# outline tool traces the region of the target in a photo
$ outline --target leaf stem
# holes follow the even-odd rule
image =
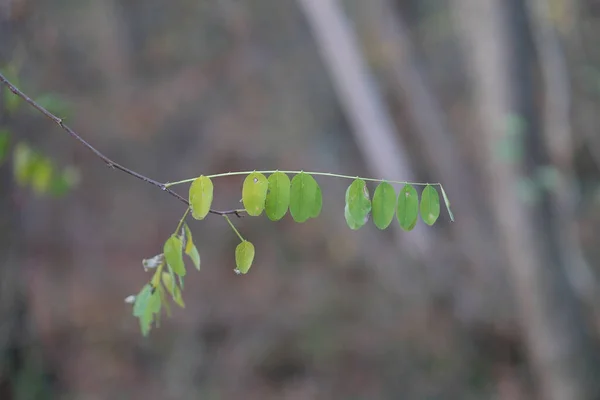
[[[231,227],[243,243],[244,239],[239,232],[235,227],[228,216],[229,215],[223,215],[223,216],[227,221]]]
[[[270,173],[280,172],[288,174],[298,174],[302,172],[311,175],[333,177],[347,179],[361,179],[366,181],[379,182],[385,182],[399,184],[409,184],[417,186],[424,186],[428,185],[437,186],[441,186],[441,183],[424,183],[416,182],[400,181],[381,179],[369,178],[324,172],[313,171],[281,170],[264,170],[260,171],[241,171],[222,173],[210,175],[204,175],[209,178],[215,178],[228,176],[245,175],[255,172],[266,174],[272,174]],[[176,185],[194,181],[197,178],[190,178],[184,180],[166,183],[165,187],[170,187]]]
[[[187,216],[191,208],[192,207],[188,207],[185,212],[184,214],[180,220],[174,233],[177,235],[181,228],[185,219]]]

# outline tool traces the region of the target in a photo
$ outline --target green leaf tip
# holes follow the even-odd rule
[[[204,176],[200,176],[194,180],[190,186],[189,193],[189,201],[193,218],[200,220],[204,219],[209,212],[213,199],[213,184],[210,178]]]

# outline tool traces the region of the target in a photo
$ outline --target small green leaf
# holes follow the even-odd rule
[[[185,252],[189,257],[192,261],[196,269],[200,270],[201,261],[199,253],[193,241],[191,230],[189,229],[188,225],[184,223],[185,237]]]
[[[291,182],[290,201],[290,213],[294,221],[301,223],[318,214],[320,211],[319,203],[322,203],[319,186],[315,179],[311,175],[301,172],[299,174],[295,175]]]
[[[418,216],[419,210],[418,195],[416,190],[412,185],[406,184],[400,192],[398,197],[397,208],[397,219],[403,230],[410,231],[415,227]]]
[[[182,254],[182,243],[179,237],[175,235],[171,235],[167,240],[164,245],[164,254],[167,264],[173,269],[174,273],[180,276],[185,276],[186,272]]]
[[[10,145],[10,131],[7,129],[0,129],[0,165],[4,161],[8,153]]]
[[[262,212],[264,210],[268,187],[268,180],[262,173],[254,172],[249,174],[244,181],[242,191],[242,200],[245,208],[249,216],[259,216]]]
[[[255,251],[254,247],[252,243],[246,240],[245,240],[238,244],[235,251],[236,269],[235,268],[236,273],[246,274],[250,268],[252,264],[255,255]]]
[[[432,185],[426,185],[422,192],[420,206],[420,212],[422,220],[428,225],[433,225],[438,218],[440,214],[440,201],[438,193]]]
[[[374,224],[381,230],[387,229],[393,219],[396,208],[396,196],[395,191],[392,185],[386,182],[383,182],[379,184],[374,193],[372,203],[372,215]]]
[[[317,183],[317,190],[316,190],[314,203],[311,215],[309,216],[312,218],[316,218],[319,216],[322,209],[322,192],[320,187]]]
[[[166,289],[171,295],[175,303],[179,305],[180,307],[185,308],[185,304],[182,298],[181,291],[179,287],[178,287],[170,274],[166,272],[162,272],[162,280],[163,284]]]
[[[285,173],[279,172],[275,172],[268,177],[268,191],[266,196],[265,209],[268,218],[272,221],[277,221],[284,217],[288,210],[290,202],[290,197],[291,183],[289,178]]]
[[[353,220],[362,226],[364,223],[371,210],[371,203],[367,186],[364,180],[360,179],[355,179],[346,191],[346,203],[348,206],[348,211]]]
[[[189,194],[189,200],[192,211],[192,215],[195,219],[200,220],[204,219],[209,212],[213,198],[213,184],[209,177],[201,176],[193,181],[190,187]]]

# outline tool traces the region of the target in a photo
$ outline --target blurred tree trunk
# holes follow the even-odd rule
[[[412,181],[416,180],[406,149],[400,139],[385,103],[373,82],[369,69],[360,51],[359,43],[344,11],[337,0],[298,0],[299,5],[312,29],[315,40],[330,75],[341,106],[349,121],[356,142],[369,170],[379,178]],[[429,272],[439,270],[447,266],[439,252],[432,251],[435,235],[422,224],[418,224],[412,232],[403,232],[396,222],[390,228],[394,230],[398,247],[406,254],[425,264]],[[398,292],[398,288],[405,282],[409,283],[407,290],[416,290],[419,296],[428,296],[415,282],[418,278],[408,276],[410,272],[407,268],[400,270],[394,266],[378,269],[381,282],[392,292]]]
[[[597,399],[600,395],[596,373],[599,367],[595,344],[592,339],[580,305],[567,276],[566,269],[571,262],[562,245],[559,202],[552,188],[542,185],[540,179],[550,162],[547,148],[535,108],[534,63],[534,49],[524,2],[517,0],[457,0],[456,5],[457,21],[462,30],[467,60],[473,80],[474,102],[479,109],[481,128],[487,162],[483,165],[492,198],[493,213],[498,225],[501,238],[500,244],[508,257],[507,271],[514,291],[521,324],[541,398],[550,400]]]

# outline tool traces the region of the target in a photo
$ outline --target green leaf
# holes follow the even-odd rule
[[[364,180],[360,179],[355,179],[346,191],[346,203],[348,206],[348,211],[353,220],[362,226],[365,222],[371,210],[371,203],[367,186]]]
[[[374,193],[372,203],[372,215],[374,224],[381,230],[387,229],[393,219],[396,208],[396,196],[395,191],[392,185],[386,182],[383,182],[379,184]]]
[[[433,225],[438,218],[440,214],[440,201],[438,193],[432,185],[426,185],[422,192],[420,206],[420,212],[422,220],[428,225]]]
[[[319,203],[322,203],[319,186],[315,179],[311,175],[301,172],[299,174],[295,175],[291,182],[290,201],[290,213],[294,221],[301,223],[318,214],[320,211]]]
[[[262,173],[254,172],[249,174],[244,181],[242,191],[242,201],[249,216],[259,216],[262,212],[264,210],[268,187],[268,180]]]
[[[133,316],[139,317],[143,315],[147,307],[148,303],[152,290],[152,285],[146,284],[138,294],[135,299],[133,310]]]
[[[209,177],[201,176],[193,181],[190,187],[189,194],[189,200],[192,211],[192,215],[195,219],[200,220],[204,219],[209,212],[213,198],[213,184]]]
[[[159,316],[162,303],[160,294],[158,290],[154,290],[149,297],[144,313],[140,317],[140,325],[143,335],[147,336],[151,328],[151,325],[154,319],[154,315],[157,314],[157,321]]]
[[[175,282],[170,274],[166,272],[162,272],[162,280],[163,284],[166,289],[171,295],[175,303],[179,305],[181,308],[185,308],[185,304],[182,298],[181,291]]]
[[[200,270],[201,261],[199,253],[193,241],[191,230],[189,229],[188,225],[184,223],[185,237],[185,252],[189,257],[192,261],[196,269]]]
[[[4,161],[8,153],[10,145],[10,131],[7,129],[0,129],[0,165]]]
[[[275,172],[268,177],[268,191],[266,196],[265,209],[268,218],[272,221],[277,221],[284,217],[288,210],[290,202],[291,183],[289,178],[285,173],[279,172]]]
[[[245,240],[238,244],[235,251],[236,268],[235,271],[237,273],[246,274],[250,268],[252,264],[255,255],[255,251],[254,247],[252,243],[246,240]]]
[[[171,235],[167,240],[164,245],[164,254],[167,264],[173,269],[174,273],[180,276],[185,276],[186,272],[182,254],[182,243],[179,237],[175,235]]]
[[[397,219],[403,230],[410,231],[415,227],[418,216],[419,207],[417,190],[412,185],[406,184],[400,192],[398,197],[397,208]]]

